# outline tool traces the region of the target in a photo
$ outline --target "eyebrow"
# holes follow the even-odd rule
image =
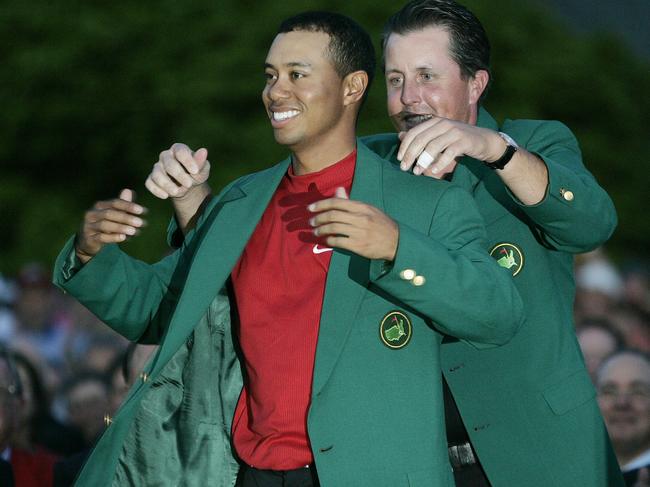
[[[312,66],[310,63],[304,62],[290,62],[285,64],[285,67],[298,67],[309,68]],[[265,70],[267,68],[276,69],[276,67],[272,64],[265,62],[264,65]]]
[[[416,66],[415,71],[433,71],[434,67],[430,65],[424,65],[420,66]],[[395,68],[386,69],[386,73],[395,72],[402,73],[402,70]]]

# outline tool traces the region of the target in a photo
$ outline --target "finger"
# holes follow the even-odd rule
[[[206,160],[200,170],[198,174],[192,176],[194,180],[200,184],[204,183],[209,178],[211,165],[210,166],[210,161]]]
[[[193,174],[198,173],[198,167],[193,157],[193,153],[186,144],[174,144],[172,147],[173,156],[179,161],[188,173]]]
[[[195,160],[198,164],[200,166],[204,164],[207,161],[208,151],[206,148],[199,148],[194,154],[194,158]]]
[[[137,229],[133,226],[127,225],[120,223],[112,221],[106,220],[99,220],[101,221],[93,222],[89,223],[87,227],[89,232],[100,234],[122,234],[131,236],[137,234]]]
[[[413,170],[414,174],[418,175],[424,173],[426,169],[431,169],[440,163],[441,157],[446,161],[445,168],[449,163],[449,156],[452,160],[457,154],[457,152],[449,151],[450,147],[457,142],[457,138],[458,134],[453,130],[447,130],[434,139],[427,142],[424,149],[418,158],[417,163]],[[426,153],[430,156],[430,160],[426,166],[420,162],[420,161]],[[431,170],[429,174],[433,172],[435,176],[435,171]]]
[[[349,199],[346,189],[343,187],[337,187],[335,191],[335,196],[338,198],[345,199]]]
[[[167,155],[160,160],[160,165],[156,164],[151,174],[158,174],[159,178],[167,177],[173,179],[173,182],[179,186],[183,186],[189,189],[193,184],[193,180],[192,178],[184,166],[176,159]]]
[[[331,235],[324,238],[325,243],[328,247],[347,250],[355,253],[356,247],[352,239],[346,236],[338,235]]]
[[[434,160],[434,158],[427,150],[423,150],[416,160],[416,164],[412,171],[416,175],[418,175],[428,168]]]
[[[351,212],[360,212],[369,206],[367,204],[352,200],[334,197],[322,200],[308,205],[308,210],[312,212],[318,212],[336,209]]]
[[[145,221],[139,217],[123,211],[111,208],[99,211],[93,217],[95,218],[88,220],[91,222],[99,222],[103,220],[131,226],[139,228],[145,225]]]
[[[145,187],[155,196],[161,199],[167,199],[169,196],[169,194],[153,182],[150,175],[145,182]]]
[[[141,215],[147,213],[147,209],[141,205],[121,199],[114,199],[112,200],[104,201],[100,201],[96,203],[93,209],[96,211],[99,211],[112,208],[117,210],[136,215]]]
[[[175,196],[179,193],[181,186],[175,181],[170,178],[167,173],[155,171],[150,176],[151,180],[160,188],[170,196]]]
[[[119,243],[125,241],[129,236],[125,234],[109,234],[99,233],[93,236],[93,240],[94,240],[103,244],[114,243]]]
[[[416,136],[410,143],[404,154],[400,167],[411,167],[416,160],[421,156],[422,152],[426,151],[431,157],[434,162],[441,151],[445,149],[448,145],[454,141],[453,135],[447,129],[446,124],[440,123],[424,132]],[[416,172],[417,167],[414,167],[414,173],[418,174],[422,172],[424,168]]]
[[[337,222],[351,224],[355,224],[357,218],[357,214],[346,211],[336,210],[330,210],[323,212],[319,213],[308,221],[312,227],[317,227],[328,223]]]
[[[354,227],[346,223],[335,222],[319,226],[313,230],[314,235],[318,236],[331,235],[338,235],[349,236],[353,231]]]
[[[449,170],[455,167],[456,157],[460,156],[459,155],[452,145],[439,155],[437,162],[430,167],[431,176],[438,177],[441,175],[449,172]],[[454,167],[450,167],[453,163]]]
[[[438,117],[433,117],[432,119],[415,126],[406,132],[401,139],[400,147],[397,154],[397,158],[399,161],[403,161],[406,152],[409,147],[416,138],[422,133],[429,130],[438,125],[441,120],[445,120]]]
[[[127,189],[122,189],[119,194],[118,198],[125,201],[132,202],[133,200],[133,196],[131,190]]]

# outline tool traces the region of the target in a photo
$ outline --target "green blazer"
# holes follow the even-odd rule
[[[524,206],[508,191],[497,174],[478,161],[466,158],[456,168],[452,182],[470,192],[484,219],[488,234],[488,249],[496,260],[510,270],[524,302],[526,319],[517,335],[504,347],[478,350],[450,337],[445,339],[441,349],[443,371],[480,460],[493,487],[574,487],[578,486],[607,487],[623,485],[595,397],[595,390],[586,371],[574,331],[573,314],[574,287],[572,254],[593,249],[607,240],[616,226],[616,213],[611,200],[583,165],[577,141],[565,126],[557,122],[522,120],[505,122],[501,128],[486,111],[481,110],[477,125],[507,133],[521,146],[541,157],[548,167],[550,183],[544,200],[535,206]],[[396,135],[392,134],[362,139],[380,155],[393,160],[398,146]]]
[[[523,318],[522,305],[509,273],[488,256],[482,220],[468,193],[448,183],[404,174],[360,144],[351,197],[382,209],[400,224],[399,248],[392,266],[335,249],[328,273],[316,353],[308,429],[316,465],[322,486],[453,486],[446,446],[441,385],[439,346],[444,335],[455,336],[469,347],[482,350],[509,342]],[[271,168],[235,181],[211,202],[198,225],[174,254],[151,266],[126,256],[116,245],[109,245],[79,270],[74,264],[73,240],[69,241],[56,262],[55,283],[73,295],[117,331],[132,340],[160,343],[159,350],[96,446],[76,485],[233,485],[238,466],[230,444],[231,419],[243,383],[231,323],[236,315],[227,278],[291,161],[287,160]],[[418,286],[401,272],[410,268],[427,281]]]

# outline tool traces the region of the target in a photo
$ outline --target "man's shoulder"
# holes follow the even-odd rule
[[[520,145],[525,144],[532,139],[555,139],[559,140],[568,139],[573,140],[575,137],[570,129],[563,123],[559,121],[553,120],[519,119],[505,119],[499,131],[505,132],[519,143]]]
[[[383,133],[381,134],[377,134],[360,137],[360,141],[362,142],[370,149],[382,158],[390,159],[395,154],[399,144],[399,140],[396,133]]]

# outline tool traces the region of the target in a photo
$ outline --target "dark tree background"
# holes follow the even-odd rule
[[[283,18],[306,9],[326,9],[348,14],[363,24],[377,41],[384,21],[402,2],[371,0],[302,2],[176,0],[91,2],[81,1],[5,0],[0,8],[0,99],[3,105],[0,120],[0,272],[11,274],[27,261],[38,260],[50,265],[68,235],[75,231],[84,211],[96,200],[113,197],[125,186],[140,192],[140,201],[150,208],[149,227],[127,247],[136,256],[152,262],[165,252],[164,229],[171,213],[169,205],[148,195],[143,183],[159,153],[175,140],[209,148],[212,167],[211,183],[216,190],[241,174],[265,167],[286,155],[286,151],[275,144],[259,98],[264,81],[262,64],[275,29]],[[649,179],[650,73],[648,63],[635,57],[619,41],[607,36],[577,37],[542,7],[516,0],[466,1],[487,28],[493,47],[493,85],[485,105],[496,117],[558,119],[567,124],[580,139],[586,164],[611,193],[619,211],[620,225],[608,247],[619,257],[647,257],[650,240],[650,219],[645,214]],[[383,77],[379,75],[358,127],[361,134],[392,130],[385,113]]]

